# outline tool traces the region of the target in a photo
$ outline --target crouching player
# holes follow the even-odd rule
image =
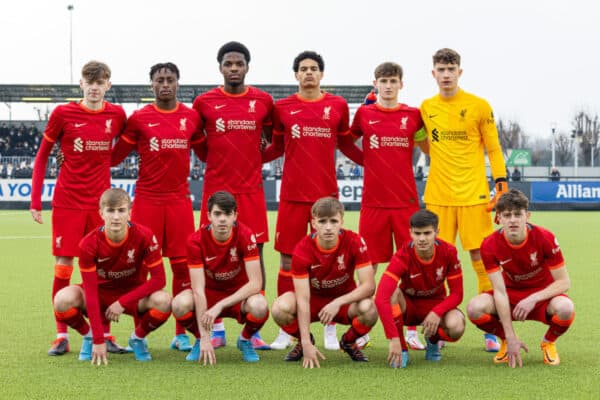
[[[229,192],[220,191],[213,194],[208,200],[207,204],[209,224],[203,226],[189,237],[188,244],[188,263],[192,289],[185,290],[176,296],[172,303],[173,313],[178,322],[196,336],[196,342],[185,360],[201,362],[212,365],[216,363],[214,348],[211,343],[210,334],[215,319],[225,317],[234,318],[241,324],[245,324],[236,344],[245,362],[258,362],[259,358],[251,343],[251,338],[264,324],[269,317],[267,300],[260,292],[262,285],[262,275],[256,238],[247,226],[237,222],[237,207],[235,199]]]
[[[549,326],[541,342],[544,363],[551,365],[559,365],[560,361],[555,345],[556,339],[568,330],[574,319],[574,304],[565,293],[570,288],[570,281],[560,247],[554,235],[546,229],[528,223],[529,214],[527,197],[521,192],[515,189],[511,189],[500,197],[496,205],[496,210],[501,228],[486,238],[481,245],[481,253],[493,290],[479,295],[470,301],[467,309],[470,320],[483,331],[494,334],[502,339],[501,347],[494,359],[494,363],[508,363],[509,367],[522,366],[520,348],[528,350],[526,345],[519,339],[514,330],[512,321],[537,320]]]
[[[344,207],[337,199],[326,197],[316,201],[312,207],[312,226],[315,232],[305,237],[296,245],[292,257],[291,268],[294,286],[294,291],[287,292],[276,299],[272,310],[275,321],[284,331],[300,340],[284,359],[288,361],[297,361],[304,357],[303,367],[307,368],[320,367],[319,358],[326,359],[314,345],[314,339],[310,331],[310,322],[319,321],[325,325],[335,322],[351,326],[341,338],[340,347],[355,361],[369,361],[355,343],[356,339],[368,333],[377,321],[377,314],[372,298],[375,288],[374,273],[365,242],[359,235],[351,231],[342,229]],[[358,277],[358,286],[353,278],[356,270]]]
[[[68,286],[57,293],[54,300],[55,314],[58,320],[65,323],[80,333],[83,337],[79,360],[91,360],[93,364],[107,364],[107,352],[102,325],[103,321],[117,322],[123,313],[134,316],[139,322],[128,341],[137,361],[150,361],[151,357],[144,339],[147,334],[161,326],[170,316],[170,295],[161,289],[165,286],[165,274],[160,251],[156,239],[150,230],[140,225],[129,222],[131,207],[131,201],[125,190],[113,188],[105,191],[100,198],[100,213],[104,222],[103,226],[91,232],[81,240],[79,264],[83,284]],[[84,318],[84,312],[89,317],[89,325]],[[149,270],[150,279],[146,279]]]
[[[454,246],[437,238],[438,228],[438,216],[429,210],[419,210],[410,217],[410,232],[411,240],[396,252],[381,279],[377,291],[375,301],[386,337],[390,339],[388,361],[392,368],[403,368],[407,366],[409,357],[403,334],[403,325],[422,325],[427,344],[425,358],[431,361],[440,361],[442,356],[437,342],[441,339],[450,342],[456,341],[463,335],[465,327],[465,318],[461,311],[457,309],[463,298],[463,285],[461,264],[457,257],[457,251]],[[447,296],[445,283],[450,290]]]

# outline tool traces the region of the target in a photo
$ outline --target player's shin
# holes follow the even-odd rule
[[[54,267],[54,276],[52,290],[52,301],[54,304],[54,298],[57,292],[69,285],[71,276],[73,271],[73,267],[69,265],[60,264],[56,263]],[[56,319],[56,325],[57,333],[62,334],[67,334],[67,324],[64,323]]]
[[[484,314],[477,318],[470,318],[471,322],[477,326],[481,330],[488,333],[495,335],[499,337],[503,340],[505,339],[505,334],[499,319],[497,316],[489,314]]]
[[[544,337],[544,341],[551,342],[556,342],[557,338],[564,334],[569,328],[574,320],[575,314],[574,311],[568,318],[564,320],[560,319],[557,315],[553,315],[550,319],[549,327]]]
[[[83,336],[89,332],[90,328],[89,324],[84,320],[83,314],[81,310],[77,308],[72,308],[62,312],[55,311],[56,320],[64,324],[69,326],[78,332]]]
[[[241,333],[242,338],[249,340],[255,333],[259,331],[268,319],[269,315],[268,310],[263,317],[257,317],[250,313],[246,313],[246,323]]]
[[[135,331],[135,335],[140,338],[144,338],[151,332],[155,330],[165,323],[168,319],[170,315],[170,312],[163,312],[154,308],[152,308],[146,312],[141,319],[140,324],[136,326]]]

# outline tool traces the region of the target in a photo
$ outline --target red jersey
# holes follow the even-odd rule
[[[36,157],[32,188],[32,209],[41,210],[41,192],[47,161],[53,144],[58,141],[65,159],[59,171],[53,198],[53,206],[67,208],[93,210],[98,209],[98,200],[103,192],[110,187],[110,155],[113,138],[121,133],[125,125],[126,115],[122,107],[105,101],[100,110],[90,110],[79,101],[57,106],[50,116],[43,137],[42,145]]]
[[[413,241],[406,243],[395,253],[380,281],[375,300],[387,338],[399,337],[393,321],[390,299],[400,281],[400,288],[405,295],[420,298],[441,299],[440,303],[431,310],[441,317],[450,310],[456,308],[463,301],[463,287],[461,263],[458,259],[456,248],[450,243],[437,239],[435,243],[434,254],[431,260],[427,261],[420,259],[416,252]],[[445,282],[451,291],[447,296]]]
[[[558,241],[551,232],[538,226],[528,224],[525,241],[518,245],[513,245],[505,238],[502,228],[496,231],[483,240],[480,251],[487,272],[491,273],[501,270],[507,288],[519,289],[534,288],[542,289],[553,283],[554,279],[551,274],[551,270],[563,267],[565,263]]]
[[[225,190],[233,194],[242,193],[251,193],[262,190],[263,184],[262,178],[261,137],[263,126],[272,124],[271,117],[273,106],[273,100],[269,94],[256,88],[248,86],[243,93],[236,95],[225,92],[222,87],[213,89],[197,97],[192,107],[199,112],[207,138],[207,151],[206,169],[204,180],[204,190],[210,193],[220,190]]]
[[[362,204],[370,207],[397,208],[418,205],[418,197],[413,172],[412,160],[416,133],[421,129],[423,125],[419,109],[400,104],[394,108],[384,108],[377,104],[371,104],[358,108],[353,121],[351,129],[352,134],[358,137],[363,137],[364,181]],[[424,131],[421,140],[427,139]]]
[[[338,189],[335,171],[335,151],[338,135],[344,135],[349,134],[349,112],[347,102],[341,97],[324,92],[321,97],[315,100],[307,100],[296,94],[277,101],[275,105],[273,119],[273,135],[283,135],[285,149],[282,181],[280,198],[287,201],[313,202],[324,196],[338,197]]]
[[[358,234],[347,230],[340,230],[337,246],[329,250],[322,249],[319,244],[315,233],[305,237],[297,244],[293,252],[291,268],[292,277],[298,279],[309,279],[311,295],[335,298],[351,291],[357,287],[354,278],[354,271],[366,267],[373,268],[369,258],[366,243]]]
[[[188,180],[190,168],[190,156],[191,144],[203,140],[201,132],[198,112],[179,102],[174,110],[167,111],[159,109],[155,104],[149,104],[134,112],[129,119],[126,130],[120,138],[135,146],[140,158],[140,165],[139,176],[136,183],[135,195],[150,199],[166,201],[190,195]]]
[[[205,287],[209,289],[221,291],[230,294],[235,292],[249,281],[245,268],[245,262],[259,259],[259,255],[255,237],[249,228],[238,221],[233,228],[231,237],[225,242],[219,242],[214,238],[211,225],[204,225],[189,237],[187,246],[188,250],[188,265],[189,269],[204,268],[206,282]]]
[[[164,287],[164,271],[161,254],[156,238],[149,229],[137,224],[129,223],[126,237],[119,243],[112,242],[106,236],[104,226],[91,232],[82,239],[79,245],[80,249],[79,263],[85,292],[87,310],[94,335],[94,343],[98,337],[103,340],[102,320],[100,316],[98,293],[103,292],[122,294],[119,301],[123,307],[136,304],[139,300]],[[162,270],[162,284],[156,276],[155,270]],[[153,279],[146,280],[149,269]]]

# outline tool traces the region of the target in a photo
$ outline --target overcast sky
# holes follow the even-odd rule
[[[92,58],[107,62],[113,70],[112,82],[119,84],[147,84],[150,65],[170,60],[180,66],[182,84],[218,84],[222,82],[215,57],[219,46],[230,40],[239,40],[249,47],[252,57],[247,83],[260,84],[295,84],[291,67],[293,58],[304,49],[319,51],[326,59],[324,84],[371,84],[374,66],[384,61],[396,61],[404,67],[405,75],[401,101],[416,106],[438,91],[431,74],[431,56],[440,47],[452,47],[461,54],[463,73],[461,88],[488,99],[497,117],[518,121],[529,135],[548,136],[554,121],[560,131],[569,131],[573,113],[582,109],[592,113],[600,113],[600,45],[600,6],[593,1],[571,0],[438,1],[316,0],[291,1],[231,0],[227,1],[83,0],[20,0],[2,2],[0,6],[0,46],[2,83],[66,84],[70,82],[69,43],[69,20],[72,15],[73,60],[74,78],[77,83],[81,66]],[[13,119],[36,119],[33,107],[13,107]],[[0,119],[8,119],[8,107],[0,103]],[[75,7],[71,12],[66,8],[70,3]]]

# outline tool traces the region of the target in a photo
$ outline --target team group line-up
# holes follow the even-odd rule
[[[544,364],[560,364],[555,342],[574,321],[574,304],[566,294],[570,282],[558,241],[550,231],[529,223],[529,201],[522,192],[507,187],[506,170],[492,109],[486,101],[462,90],[458,84],[462,71],[458,52],[445,48],[434,53],[432,74],[440,91],[416,108],[397,102],[404,81],[401,65],[387,61],[375,67],[373,89],[350,123],[347,101],[320,89],[325,67],[322,56],[312,51],[303,51],[292,61],[299,92],[274,103],[270,95],[244,83],[251,59],[249,50],[239,42],[228,42],[219,49],[217,59],[224,85],[197,96],[191,108],[177,101],[179,69],[171,62],[152,65],[149,76],[155,100],[127,117],[122,107],[103,100],[111,86],[109,66],[95,60],[83,65],[81,77],[82,100],[58,106],[50,116],[35,162],[32,181],[31,215],[36,222],[43,223],[41,195],[46,165],[53,146],[58,142],[63,159],[52,203],[52,251],[55,258],[52,298],[58,336],[47,354],[62,355],[69,351],[68,325],[84,337],[78,359],[106,365],[108,353],[133,352],[137,361],[151,361],[146,336],[174,316],[176,323],[171,349],[187,352],[186,360],[215,365],[217,348],[227,344],[222,317],[234,318],[244,326],[236,342],[245,362],[259,362],[258,350],[291,348],[284,360],[301,361],[304,368],[318,367],[325,358],[316,346],[309,324],[318,321],[325,325],[324,341],[326,349],[342,349],[354,362],[369,361],[364,352],[372,328],[380,318],[389,344],[388,364],[395,369],[409,365],[409,348],[424,350],[426,360],[441,361],[443,343],[458,341],[465,329],[465,315],[457,308],[463,300],[462,268],[454,244],[458,233],[478,278],[478,295],[468,302],[466,313],[471,322],[484,332],[484,349],[495,353],[493,362],[522,366],[521,349],[528,350],[515,331],[511,321],[537,320],[549,326],[541,341]],[[265,294],[264,244],[270,239],[260,166],[283,155],[284,161],[274,247],[280,254],[276,299],[270,309]],[[339,201],[335,165],[335,148],[364,168],[364,189],[357,233],[344,229],[344,207]],[[110,187],[110,167],[118,164],[134,150],[139,154],[140,165],[133,204],[125,191]],[[191,150],[206,164],[199,230],[195,230],[188,180]],[[412,165],[415,144],[431,158],[424,198],[426,209],[420,209]],[[134,317],[135,328],[125,349],[117,344],[109,329],[125,313]],[[271,314],[281,331],[269,346],[258,333]],[[166,280],[162,257],[168,258],[172,273],[172,295],[163,290]],[[70,285],[75,257],[81,270],[82,284]],[[486,152],[496,188],[490,196],[486,174]],[[378,263],[388,263],[379,283],[374,282]],[[338,342],[336,324],[349,325]],[[420,324],[426,343],[422,344],[415,330]],[[494,231],[492,215],[500,228]],[[196,337],[193,345],[186,331]]]

